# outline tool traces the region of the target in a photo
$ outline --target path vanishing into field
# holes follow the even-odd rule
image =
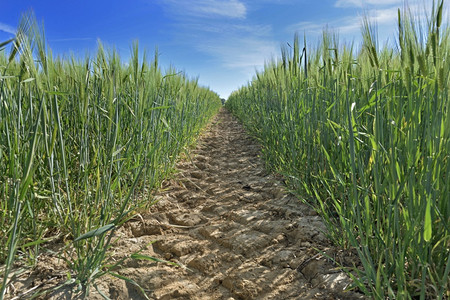
[[[354,257],[343,255],[331,246],[322,232],[325,228],[319,217],[313,210],[285,191],[284,185],[266,170],[260,154],[260,147],[255,140],[248,136],[241,125],[226,109],[222,109],[200,137],[195,149],[177,164],[178,172],[173,179],[166,182],[156,197],[159,201],[146,212],[134,218],[117,232],[122,237],[113,248],[113,257],[117,260],[141,249],[143,254],[174,262],[180,266],[175,266],[143,260],[126,260],[118,273],[134,280],[143,288],[151,299],[359,299],[363,298],[358,294],[342,290],[350,281],[332,262],[315,249],[320,249],[343,263],[349,264]],[[145,299],[140,291],[132,284],[110,277],[102,277],[98,284],[103,293],[112,299]],[[72,299],[62,292],[55,292],[51,299]],[[90,299],[102,299],[93,288]]]

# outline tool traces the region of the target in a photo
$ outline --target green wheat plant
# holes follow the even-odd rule
[[[380,46],[375,29],[366,18],[362,26],[362,45],[341,44],[337,35],[327,31],[317,47],[301,46],[297,36],[292,48],[283,48],[281,58],[266,65],[264,70],[256,74],[251,82],[231,95],[226,105],[262,143],[264,156],[274,170],[284,175],[291,189],[301,197],[313,204],[326,221],[330,238],[340,247],[354,249],[358,254],[361,263],[352,269],[353,287],[376,299],[448,299],[450,286],[450,121],[449,108],[450,32],[445,15],[444,1],[435,1],[425,24],[420,22],[406,10],[398,12],[398,38],[395,44]]]
[[[199,85],[197,79],[192,79],[172,68],[163,73],[158,64],[158,51],[150,61],[146,52],[140,53],[138,43],[133,43],[129,61],[123,62],[115,49],[105,49],[99,41],[96,54],[83,57],[54,57],[46,42],[43,28],[37,24],[32,12],[23,16],[15,38],[0,44],[0,150],[0,265],[2,269],[0,299],[4,298],[15,263],[33,266],[48,243],[57,240],[66,241],[59,255],[67,261],[74,284],[87,294],[94,280],[108,271],[105,266],[114,233],[136,210],[151,203],[151,193],[172,170],[179,154],[194,141],[200,131],[221,106],[219,95]],[[10,44],[10,54],[6,53]]]

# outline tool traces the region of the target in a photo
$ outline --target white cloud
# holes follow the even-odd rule
[[[244,32],[242,35],[237,32],[222,39],[214,39],[209,42],[205,41],[199,43],[195,48],[211,61],[211,68],[201,72],[200,81],[206,83],[212,87],[223,97],[227,98],[230,93],[248,82],[255,74],[255,70],[262,70],[264,66],[265,62],[267,62],[279,52],[279,45],[268,37],[264,38],[250,36]]]
[[[335,4],[334,6],[337,7],[349,7],[356,6],[361,7],[362,5],[362,1],[360,0],[338,0]]]
[[[263,24],[253,24],[245,19],[247,8],[237,0],[195,0],[191,1],[177,0],[163,0],[166,9],[172,14],[177,22],[172,24],[175,30],[173,32],[176,43],[182,47],[190,47],[219,63],[223,67],[245,73],[249,75],[254,73],[255,68],[262,67],[266,59],[277,52],[278,45],[272,40],[273,30],[271,25]],[[220,16],[228,18],[215,18]]]
[[[73,37],[75,38],[65,38],[55,39],[51,39],[50,42],[63,42],[80,41],[84,41],[93,40],[93,38],[84,37],[83,39],[83,37],[79,38]]]
[[[396,8],[401,7],[406,3],[407,5],[412,6],[422,4],[431,4],[433,0],[376,0],[336,0],[334,7],[354,7],[367,8],[386,7],[391,6],[389,7],[395,6]]]
[[[224,67],[232,69],[236,69],[249,75],[254,73],[255,68],[262,68],[267,60],[274,56],[278,51],[278,47],[275,43],[268,40],[256,38],[257,37],[234,36],[221,41],[217,41],[211,44],[202,44],[198,46],[198,50],[205,52],[219,60]]]
[[[234,69],[239,72],[243,72],[247,74],[253,74],[255,69],[263,66],[265,61],[278,52],[278,45],[272,39],[272,27],[269,25],[250,24],[246,22],[231,23],[227,22],[213,21],[215,22],[187,22],[177,25],[177,28],[184,29],[177,33],[176,40],[181,43],[192,46],[198,51],[205,54],[215,60],[222,66],[229,69]]]
[[[392,24],[396,22],[398,17],[398,8],[394,7],[396,8],[380,9],[369,12],[369,19],[374,22],[378,25],[383,25]]]
[[[403,2],[403,0],[337,0],[335,4],[335,7],[366,7],[372,5],[380,6],[395,5],[401,5]]]
[[[288,31],[293,32],[305,33],[308,35],[319,35],[327,28],[331,30],[335,30],[342,34],[350,34],[359,32],[361,25],[361,18],[357,16],[350,16],[330,21],[316,22],[301,22],[291,25],[287,29]]]
[[[250,38],[255,37],[262,37],[262,38],[270,36],[272,33],[272,26],[268,25],[261,25],[239,24],[234,24],[218,22],[191,22],[187,21],[177,26],[182,26],[189,31],[190,34],[196,33],[198,35],[203,35],[209,39],[210,38],[216,36],[219,38],[227,38],[234,35],[249,36]],[[211,34],[207,36],[207,34]]]
[[[306,32],[307,35],[320,35],[327,26],[329,29],[336,30],[341,35],[349,37],[353,36],[357,38],[360,36],[360,31],[363,18],[367,16],[371,24],[376,26],[381,42],[395,35],[397,26],[398,10],[399,8],[403,10],[405,1],[401,0],[337,0],[334,6],[353,6],[360,8],[359,13],[336,19],[329,19],[301,22],[288,26],[287,30],[291,32],[297,32],[301,33]],[[430,11],[431,7],[430,2],[423,2],[423,0],[410,0],[406,2],[406,6],[415,18],[425,24],[427,14],[423,10]]]
[[[7,33],[14,34],[16,33],[16,29],[13,27],[7,24],[1,23],[0,21],[0,31],[2,31]]]
[[[235,18],[242,19],[246,17],[247,9],[245,5],[238,0],[193,0],[189,1],[181,0],[163,0],[162,3],[168,7],[169,11],[173,13],[178,14],[185,16],[204,17],[212,18],[218,17]]]

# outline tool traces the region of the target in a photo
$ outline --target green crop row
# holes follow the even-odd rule
[[[350,273],[354,278],[354,286],[369,296],[378,299],[442,299],[450,297],[450,116],[449,112],[450,56],[450,32],[447,19],[443,21],[444,1],[434,3],[425,25],[407,11],[398,13],[398,39],[395,46],[386,45],[381,47],[376,37],[376,30],[366,19],[362,27],[363,45],[341,44],[337,35],[325,31],[318,47],[300,47],[296,37],[293,48],[282,48],[282,58],[267,64],[262,72],[257,73],[251,82],[231,95],[226,105],[262,143],[264,156],[272,168],[283,175],[291,188],[301,197],[313,203],[328,225],[328,234],[337,245],[357,251],[360,262]]]
[[[157,188],[165,176],[173,169],[176,158],[188,145],[193,143],[200,130],[222,105],[218,95],[172,68],[163,74],[158,65],[158,52],[150,63],[145,54],[139,54],[137,42],[132,47],[130,60],[124,63],[115,50],[105,50],[100,42],[96,53],[81,59],[54,57],[46,45],[43,30],[35,23],[33,15],[26,15],[22,19],[15,38],[0,45],[0,90],[0,267],[0,300],[4,295],[13,262],[19,256],[22,262],[33,264],[46,244],[56,239],[68,241],[64,256],[71,269],[72,275],[80,285],[88,287],[93,280],[104,273],[105,259],[114,231],[138,208],[151,203],[151,190]],[[12,45],[10,53],[6,54],[8,44]]]

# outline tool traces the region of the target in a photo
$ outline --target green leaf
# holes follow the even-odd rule
[[[46,240],[41,239],[31,242],[25,244],[20,247],[22,248],[26,248],[32,246],[39,245],[47,242],[51,240],[49,239]]]
[[[0,44],[0,48],[2,48],[11,42],[12,42],[16,39],[14,38],[12,38],[4,42],[1,42]]]
[[[66,92],[50,91],[47,91],[47,89],[45,92],[51,95],[57,95],[59,96],[70,95],[70,93]]]
[[[74,240],[74,242],[79,241],[85,239],[91,238],[92,237],[99,236],[114,228],[115,228],[115,224],[109,224],[104,226],[90,231],[78,237]]]
[[[29,78],[27,79],[26,79],[22,81],[21,82],[21,83],[25,83],[30,82],[35,80],[35,78]]]
[[[149,256],[137,253],[135,253],[130,256],[132,259],[141,260],[147,260],[152,261],[165,263],[170,264],[175,266],[179,266],[179,265],[173,262],[168,261],[159,259],[154,257]]]
[[[163,109],[167,109],[172,107],[172,105],[168,105],[170,106],[161,106],[149,108],[148,111],[158,110]]]
[[[424,240],[428,242],[431,240],[432,232],[432,228],[431,209],[431,201],[429,200],[428,199],[425,213],[424,230]]]
[[[439,6],[437,15],[436,24],[438,28],[441,26],[442,22],[442,17],[443,7],[444,1],[442,0]]]

